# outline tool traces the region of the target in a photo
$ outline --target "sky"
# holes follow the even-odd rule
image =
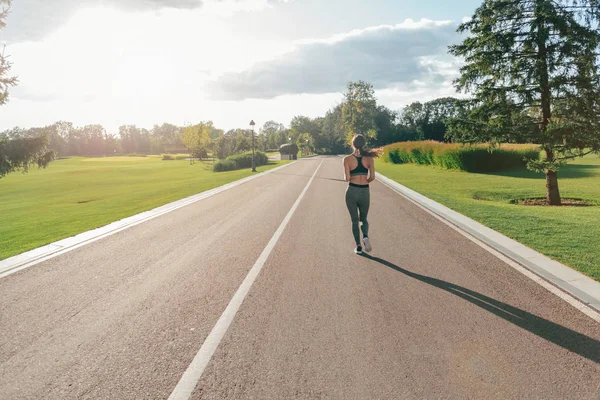
[[[20,83],[10,90],[9,102],[0,108],[0,130],[19,126],[24,128],[48,125],[60,120],[72,121],[76,126],[98,123],[114,134],[123,123],[149,128],[164,122],[182,125],[211,120],[221,129],[246,128],[251,118],[259,126],[270,119],[288,125],[294,115],[322,116],[342,100],[342,94],[349,81],[364,80],[374,85],[379,103],[398,110],[414,101],[426,101],[439,97],[457,95],[451,83],[456,76],[461,61],[447,55],[447,46],[461,40],[455,29],[463,19],[472,15],[481,0],[461,0],[442,2],[437,0],[33,0],[14,0],[6,27],[0,31],[0,41],[13,64],[10,75],[17,75]]]

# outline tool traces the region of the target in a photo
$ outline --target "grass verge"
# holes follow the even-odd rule
[[[575,269],[600,282],[600,157],[593,155],[577,160],[559,170],[559,188],[563,197],[577,199],[598,205],[590,207],[565,207],[527,206],[511,204],[513,200],[545,197],[545,176],[522,168],[496,173],[471,173],[411,164],[398,165],[382,162],[377,163],[377,170],[388,177],[495,230]]]
[[[0,180],[0,202],[2,209],[0,216],[0,260],[47,244],[171,202],[252,175],[249,169],[218,173],[212,171],[212,162],[196,162],[192,165],[186,160],[163,161],[161,156],[137,157],[75,158],[57,160],[44,170],[33,169],[27,174],[13,173]],[[285,163],[280,161],[256,168],[261,172]]]

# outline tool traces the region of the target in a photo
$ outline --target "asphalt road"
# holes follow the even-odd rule
[[[0,279],[0,399],[167,399],[249,272],[312,177],[317,172],[190,396],[196,399],[598,399],[600,384],[600,325],[379,182],[371,184],[370,238],[374,248],[371,257],[354,255],[350,222],[344,201],[341,158],[308,158],[275,172]]]

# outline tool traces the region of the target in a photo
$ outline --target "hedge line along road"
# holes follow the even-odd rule
[[[371,186],[370,236],[374,249],[370,257],[354,255],[340,157],[304,159],[280,170],[0,279],[0,399],[213,399],[466,399],[596,399],[600,384],[600,325],[376,180]]]

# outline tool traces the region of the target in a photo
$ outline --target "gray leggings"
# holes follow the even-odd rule
[[[348,186],[346,193],[346,204],[351,217],[352,225],[352,231],[356,244],[360,246],[360,241],[359,220],[362,224],[361,228],[363,237],[368,237],[368,229],[369,227],[367,219],[370,203],[370,192],[369,187],[362,187]]]

